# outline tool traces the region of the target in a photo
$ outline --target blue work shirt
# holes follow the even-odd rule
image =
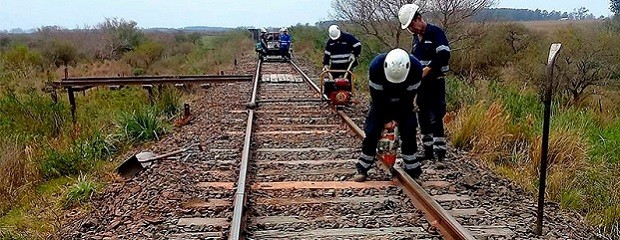
[[[349,59],[352,53],[357,59],[361,52],[362,44],[359,40],[352,35],[345,32],[341,32],[341,36],[337,39],[333,41],[330,37],[326,43],[324,55],[323,60],[323,65],[329,65],[331,60],[331,69],[346,69],[349,63]]]
[[[418,35],[414,35],[412,54],[419,60],[423,67],[430,67],[432,70],[430,74],[427,78],[435,78],[444,76],[449,70],[449,62],[451,54],[449,43],[443,30],[436,26],[428,23],[426,29],[421,39]]]
[[[291,41],[291,36],[286,33],[283,34],[282,35],[281,33],[279,42],[280,44],[280,48],[288,49],[290,47]]]

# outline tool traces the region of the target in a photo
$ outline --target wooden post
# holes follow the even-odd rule
[[[76,108],[76,104],[75,100],[74,91],[72,87],[68,87],[67,90],[69,101],[69,102],[71,106],[71,111],[72,119],[73,123],[76,123],[76,118],[75,114]]]

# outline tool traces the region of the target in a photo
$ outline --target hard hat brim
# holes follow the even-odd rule
[[[415,15],[414,13],[413,15],[411,15],[406,23],[406,24],[401,25],[401,29],[403,30],[407,29],[413,20],[413,19]]]
[[[403,76],[405,77],[399,78],[393,78],[389,76],[386,75],[386,78],[389,82],[397,84],[400,83],[404,82],[407,79],[408,73]]]
[[[419,6],[413,4],[412,9],[413,7],[413,11],[412,13],[409,17],[406,23],[405,24],[401,24],[401,29],[407,29],[412,22],[414,18],[414,17],[418,11],[419,10]]]

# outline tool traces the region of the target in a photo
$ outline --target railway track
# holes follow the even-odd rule
[[[251,110],[230,109],[227,114],[236,119],[246,119],[245,128],[237,127],[224,132],[222,138],[230,142],[231,159],[240,157],[242,161],[228,160],[232,165],[224,171],[209,171],[210,177],[197,184],[216,197],[193,203],[210,210],[208,217],[180,218],[177,225],[189,227],[191,233],[180,234],[178,238],[279,239],[434,239],[442,236],[448,239],[473,239],[473,235],[454,220],[450,214],[463,215],[477,215],[480,209],[455,209],[449,212],[444,210],[435,200],[446,203],[468,200],[456,194],[437,194],[431,198],[421,187],[405,177],[394,179],[387,171],[371,170],[370,181],[359,183],[347,180],[354,174],[354,165],[359,152],[361,130],[356,126],[347,126],[363,119],[351,119],[344,113],[331,110],[315,90],[305,75],[292,63],[259,63],[255,76],[262,76],[254,82],[254,91],[250,100]],[[492,227],[482,228],[475,229],[479,236],[506,235]],[[423,185],[428,188],[439,188],[449,186],[445,181],[429,181]],[[226,148],[208,150],[225,152]]]
[[[393,178],[387,171],[376,168],[370,171],[369,182],[359,183],[347,180],[353,176],[363,133],[359,128],[365,118],[359,107],[336,112],[323,102],[309,79],[297,66],[290,63],[267,62],[258,65],[255,72],[258,81],[214,86],[193,104],[196,118],[193,123],[165,138],[155,152],[161,152],[198,142],[202,143],[204,149],[192,149],[189,156],[177,161],[163,160],[132,179],[112,186],[98,197],[100,204],[95,206],[98,210],[77,225],[79,229],[71,231],[74,238],[121,239],[151,238],[182,239],[471,239],[533,239],[530,229],[535,208],[524,208],[521,202],[528,198],[521,192],[521,200],[507,193],[521,191],[507,187],[501,182],[484,175],[467,177],[459,163],[448,161],[442,166],[429,162],[424,165],[424,173],[419,185],[406,177]],[[249,110],[245,104],[248,99],[252,103]],[[581,237],[570,233],[560,236]]]

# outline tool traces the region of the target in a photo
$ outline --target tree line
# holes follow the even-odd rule
[[[603,19],[606,17],[601,15],[597,17],[584,7],[579,7],[581,8],[575,9],[571,12],[551,11],[536,9],[537,10],[523,9],[501,8],[485,8],[473,17],[473,21],[534,21],[557,20],[580,20]]]

